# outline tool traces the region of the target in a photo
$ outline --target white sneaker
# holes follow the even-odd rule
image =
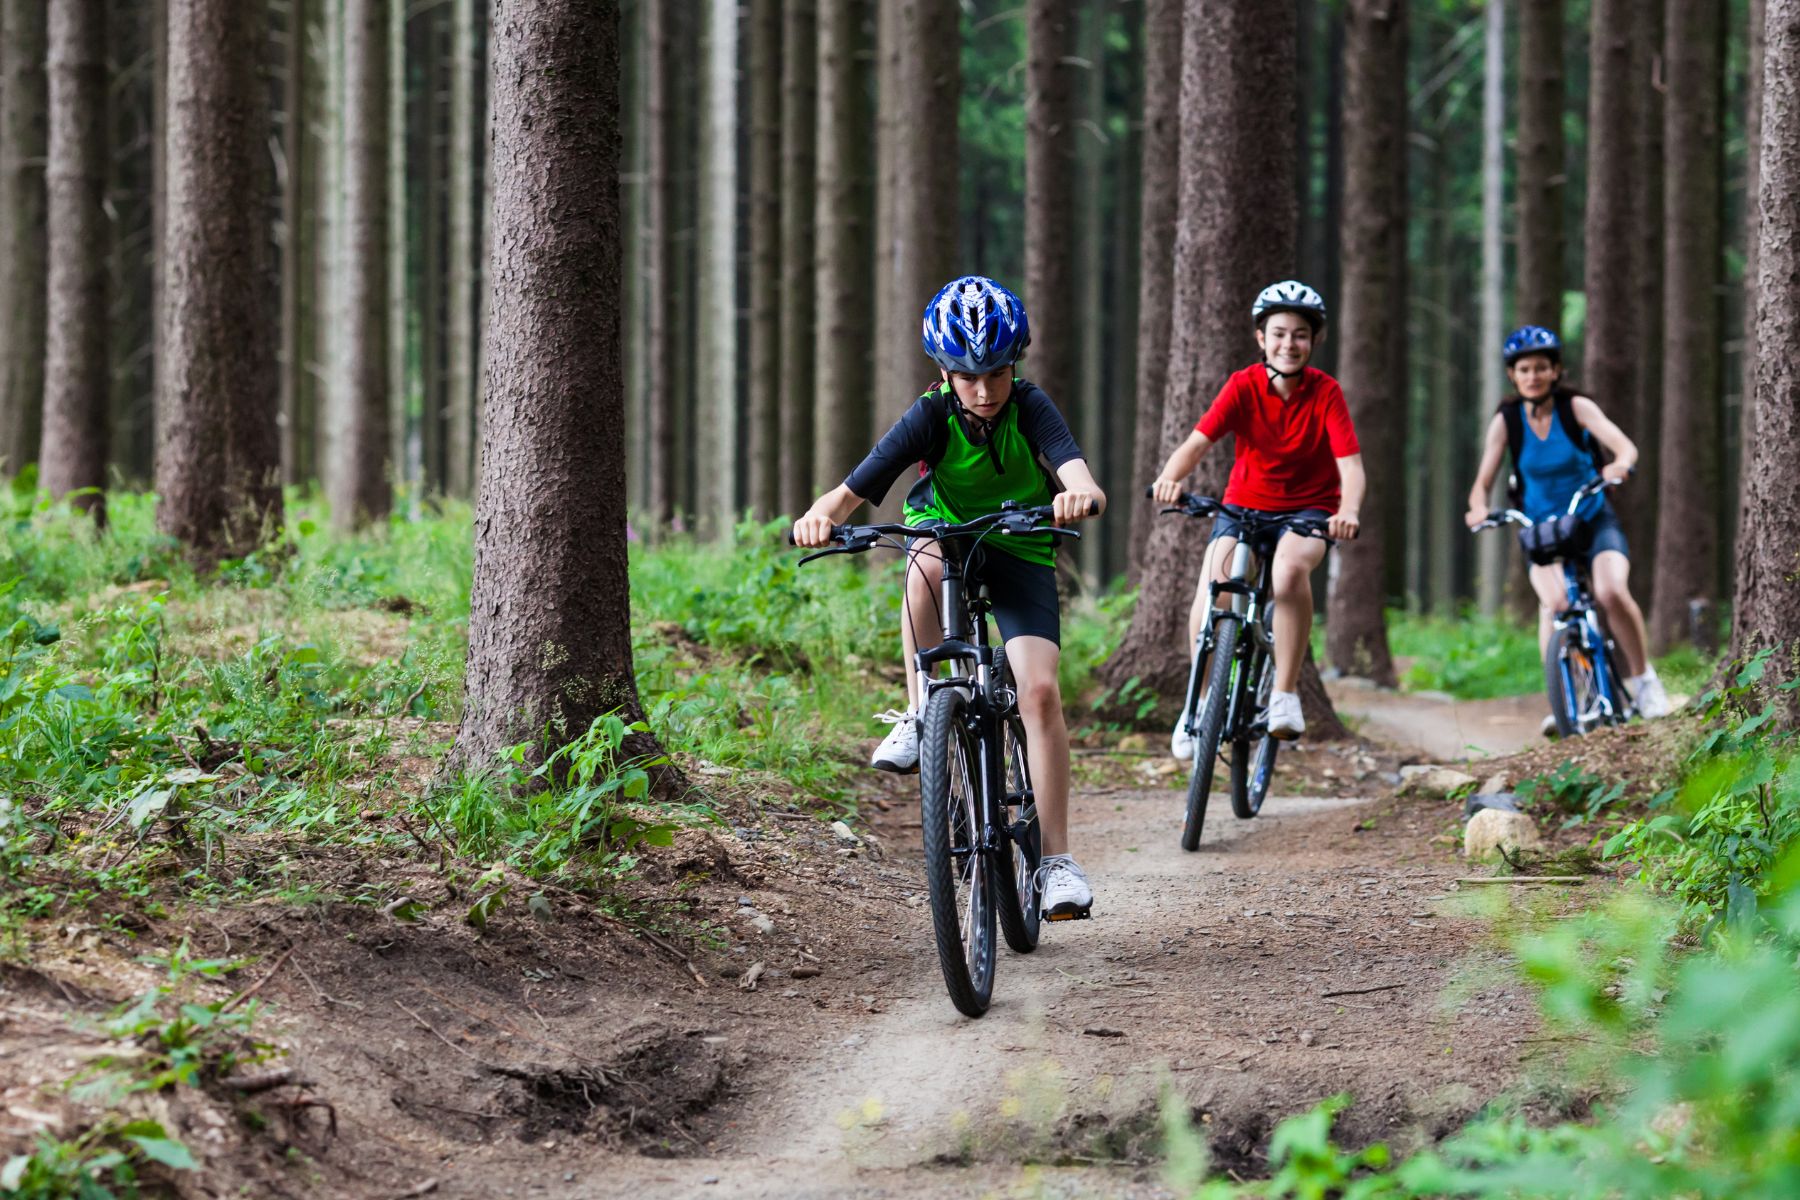
[[[1282,740],[1293,740],[1298,738],[1306,731],[1300,699],[1297,693],[1276,691],[1271,693],[1268,715],[1268,731],[1270,736]]]
[[[1634,695],[1638,714],[1645,719],[1654,719],[1670,715],[1671,705],[1663,685],[1652,669],[1644,675],[1627,681]]]
[[[919,747],[919,733],[917,716],[911,711],[891,710],[887,712],[875,714],[875,719],[892,724],[892,728],[873,754],[871,765],[877,769],[902,774],[915,773],[918,769]]]
[[[1038,879],[1041,911],[1044,918],[1053,921],[1087,918],[1092,904],[1093,896],[1085,874],[1069,855],[1058,855],[1045,858],[1039,868]]]
[[[1171,755],[1177,760],[1185,762],[1191,760],[1194,752],[1194,736],[1186,729],[1187,722],[1185,717],[1178,722],[1173,731],[1170,744]]]
[[[1540,726],[1540,734],[1547,738],[1555,738],[1558,734],[1558,727],[1557,720],[1554,714],[1547,714],[1543,719]]]

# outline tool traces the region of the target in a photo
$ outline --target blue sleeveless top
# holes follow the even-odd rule
[[[1588,451],[1573,441],[1553,413],[1548,436],[1539,439],[1528,418],[1521,413],[1525,426],[1517,467],[1522,486],[1521,510],[1534,521],[1544,521],[1564,514],[1574,493],[1598,475]],[[1576,512],[1583,521],[1593,520],[1607,505],[1603,493],[1586,498]]]

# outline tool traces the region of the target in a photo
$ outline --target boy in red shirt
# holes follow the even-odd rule
[[[1341,388],[1332,377],[1307,365],[1315,346],[1323,340],[1327,312],[1321,296],[1305,284],[1291,280],[1271,285],[1259,294],[1251,310],[1264,360],[1232,374],[1186,441],[1174,451],[1153,486],[1155,499],[1166,504],[1178,499],[1183,482],[1209,448],[1227,434],[1235,435],[1235,460],[1223,502],[1264,514],[1297,516],[1326,521],[1333,539],[1354,539],[1366,484],[1358,443]],[[1275,547],[1272,567],[1275,671],[1267,726],[1272,737],[1292,740],[1305,732],[1296,682],[1306,651],[1313,614],[1310,573],[1325,558],[1326,542],[1285,532]],[[1189,620],[1189,646],[1197,644],[1212,581],[1223,581],[1243,527],[1233,516],[1217,516]],[[1183,721],[1175,729],[1170,749],[1179,760],[1192,757],[1192,741]]]

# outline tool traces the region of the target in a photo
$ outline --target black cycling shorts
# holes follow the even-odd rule
[[[972,555],[966,587],[987,587],[991,612],[1003,642],[1022,636],[1040,637],[1060,646],[1060,605],[1055,568],[1050,565],[1031,562],[1003,550],[977,546]],[[942,619],[934,606],[927,611],[914,613],[914,620],[938,622]],[[915,548],[928,539],[910,539],[908,548]]]
[[[1215,518],[1210,542],[1227,536],[1243,541],[1243,524],[1235,517],[1221,511]],[[1298,518],[1326,522],[1333,513],[1321,508],[1306,508],[1281,512],[1270,512],[1259,510],[1244,510],[1260,516]],[[1252,543],[1252,549],[1260,557],[1266,559],[1270,558],[1283,531],[1272,528]]]
[[[1605,506],[1592,518],[1581,522],[1575,536],[1575,550],[1590,567],[1593,560],[1601,552],[1616,551],[1630,558],[1628,542],[1616,512],[1609,504]]]

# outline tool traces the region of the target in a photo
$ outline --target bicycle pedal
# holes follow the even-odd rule
[[[1091,919],[1091,906],[1078,909],[1060,909],[1042,914],[1044,920],[1054,922]]]

